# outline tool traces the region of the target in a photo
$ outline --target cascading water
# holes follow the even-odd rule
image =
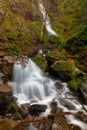
[[[54,96],[55,98],[56,93],[54,85],[56,83],[50,79],[46,77],[44,77],[44,75],[40,68],[30,59],[29,58],[28,64],[27,62],[26,66],[23,66],[21,62],[19,61],[18,61],[14,64],[14,68],[13,81],[14,82],[10,83],[13,89],[14,97],[15,95],[18,99],[18,103],[21,104],[27,102],[31,103],[32,102],[38,102],[51,99],[51,101]]]
[[[41,1],[37,4],[39,5],[39,9],[42,15],[43,22],[42,23],[42,34],[43,32],[43,31],[44,25],[47,30],[49,35],[53,35],[57,36],[56,32],[54,31],[51,25],[50,19],[43,5],[42,1]]]
[[[14,82],[9,82],[13,89],[13,93],[14,95],[17,99],[18,104],[30,103],[30,104],[34,103],[47,104],[48,106],[48,108],[45,114],[48,114],[50,111],[50,104],[52,100],[55,100],[60,108],[64,111],[73,112],[75,113],[79,111],[83,111],[86,114],[82,108],[82,105],[75,99],[74,98],[70,93],[70,92],[69,88],[68,88],[66,83],[62,83],[62,87],[61,84],[56,90],[55,85],[58,81],[54,81],[51,79],[45,76],[44,75],[41,69],[30,59],[26,60],[23,57],[23,59],[18,61],[14,64],[13,81]],[[74,124],[80,126],[81,129],[83,130],[87,130],[87,124],[77,119],[72,115],[65,116],[70,124]]]

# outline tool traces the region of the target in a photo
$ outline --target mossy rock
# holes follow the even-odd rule
[[[68,82],[68,84],[69,88],[75,92],[79,91],[78,90],[82,85],[81,80],[77,79],[76,81],[75,79]]]
[[[59,54],[59,58],[66,60],[68,55],[68,52],[64,49],[62,49]]]
[[[47,62],[44,56],[37,54],[39,55],[36,55],[33,59],[34,62],[44,71],[46,71],[47,67]]]
[[[67,61],[63,60],[58,60],[60,61],[56,61],[53,65],[52,63],[51,68],[60,78],[64,79],[68,79],[66,80],[71,79],[72,79],[76,77],[77,77],[77,76],[79,72],[76,71],[76,67],[74,61],[72,60],[65,60]]]
[[[56,53],[50,53],[46,55],[46,58],[49,66],[53,64],[55,61],[59,59],[58,57],[59,53],[60,52]]]

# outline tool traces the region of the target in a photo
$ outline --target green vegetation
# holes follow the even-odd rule
[[[76,33],[71,37],[69,38],[65,46],[65,48],[69,53],[74,55],[76,59],[79,63],[84,65],[86,73],[87,71],[86,67],[87,69],[87,26],[86,26],[77,31],[77,33]]]
[[[10,55],[21,55],[22,53],[20,49],[19,49],[17,45],[10,45],[6,48],[6,52]]]
[[[81,82],[78,78],[78,80],[73,80],[69,81],[68,85],[70,88],[71,89],[76,92],[77,92],[77,91],[81,86]]]
[[[33,59],[34,62],[44,71],[46,71],[47,67],[47,62],[44,56],[37,54],[39,55],[36,55]]]

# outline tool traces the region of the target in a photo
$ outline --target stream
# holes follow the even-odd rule
[[[68,87],[67,88],[67,83],[63,83],[61,82],[62,85],[58,85],[60,81],[58,80],[54,80],[50,78],[45,74],[42,71],[31,59],[26,58],[22,58],[15,62],[13,72],[13,81],[8,83],[12,86],[14,97],[16,97],[18,105],[29,103],[30,105],[35,104],[43,104],[47,105],[47,110],[43,113],[41,114],[46,116],[49,114],[50,114],[51,109],[50,106],[51,102],[54,101],[57,103],[57,107],[61,108],[63,111],[64,112],[72,112],[77,113],[75,112],[81,111],[85,113],[86,114],[82,107],[82,106],[72,95]],[[80,120],[75,118],[73,115],[68,115],[64,117],[66,117],[67,121],[69,124],[73,124],[77,125],[83,130],[87,130],[87,124]],[[31,129],[29,128],[29,130],[33,130]],[[31,127],[33,127],[32,124]]]

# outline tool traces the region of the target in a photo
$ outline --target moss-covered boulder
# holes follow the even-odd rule
[[[46,55],[46,59],[48,63],[49,67],[51,65],[56,61],[60,59],[58,56],[59,56],[59,52],[57,51],[58,52],[53,52]]]
[[[58,60],[53,64],[51,65],[51,69],[61,78],[64,80],[75,79],[73,78],[82,77],[84,76],[84,73],[77,69],[76,68],[75,64],[73,60]]]
[[[37,55],[34,57],[33,56],[33,61],[44,71],[46,71],[47,67],[47,62],[44,56],[39,54]]]
[[[59,60],[63,59],[61,60],[66,60],[68,57],[68,52],[64,49],[63,48],[60,52],[58,49],[54,49],[52,52],[46,55],[47,63],[48,61],[49,66],[53,64],[55,61]]]
[[[77,80],[74,79],[70,81],[69,80],[68,85],[72,91],[73,90],[75,92],[77,92],[80,87],[82,86],[82,83],[80,79],[75,79]]]

